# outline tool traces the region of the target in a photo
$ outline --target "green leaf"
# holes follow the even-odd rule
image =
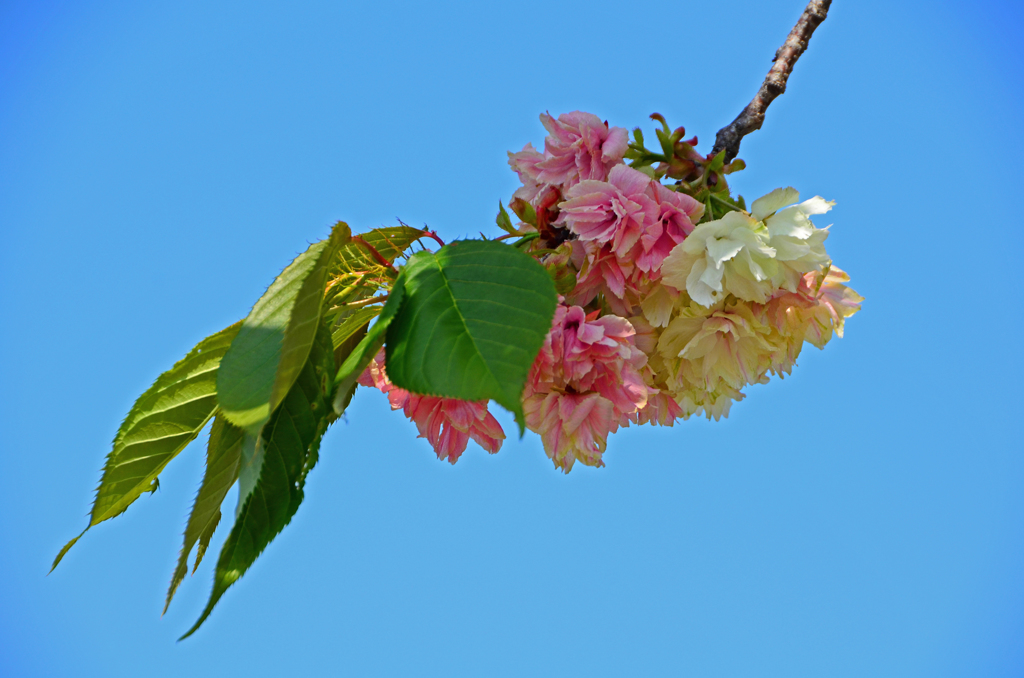
[[[415,393],[474,401],[493,400],[515,414],[521,433],[525,428],[521,397],[527,375],[550,327],[557,302],[555,287],[546,270],[530,256],[501,242],[468,240],[450,244],[435,253],[424,251],[411,256],[398,279],[404,283],[404,299],[387,331],[387,373],[395,385]]]
[[[341,344],[336,344],[334,350],[334,359],[335,365],[343,364],[350,355],[359,345],[367,333],[368,324],[364,324],[353,334]],[[337,414],[345,411],[355,391],[356,386],[354,382],[346,393],[341,393],[340,397],[336,397],[333,405]]]
[[[425,231],[406,226],[377,228],[359,235],[365,243],[374,248],[380,256],[390,263],[424,235]],[[336,260],[332,262],[331,275],[358,272],[379,266],[380,263],[365,246],[355,240],[342,247]]]
[[[401,306],[404,298],[404,279],[400,276],[391,291],[388,299],[377,320],[359,343],[351,352],[338,370],[335,380],[335,398],[333,404],[335,414],[340,416],[347,405],[355,388],[357,380],[363,371],[384,344],[386,332]]]
[[[247,431],[242,441],[240,449],[239,484],[239,490],[238,503],[236,507],[236,519],[246,501],[258,482],[264,460],[264,449],[261,443],[260,435]]]
[[[381,306],[373,305],[356,309],[351,314],[344,318],[336,325],[332,331],[332,341],[335,348],[340,346],[374,318],[378,316],[381,312]]]
[[[216,411],[217,403],[216,387],[218,367],[242,324],[237,323],[199,342],[186,356],[158,378],[150,388],[139,397],[126,417],[114,439],[113,449],[107,458],[92,510],[88,528],[120,514],[143,493],[156,489],[157,477],[166,465],[197,436]],[[79,538],[81,534],[63,548],[54,561],[51,571]]]
[[[225,416],[231,423],[255,433],[267,420],[288,392],[305,364],[319,326],[328,270],[339,249],[350,240],[350,230],[344,222],[338,222],[333,229],[330,238],[313,244],[283,271],[254,306],[223,360],[217,379],[218,401]]]
[[[241,446],[246,432],[228,423],[223,417],[217,416],[212,424],[207,451],[206,471],[186,526],[183,545],[167,594],[164,612],[165,614],[177,589],[188,571],[188,558],[194,546],[199,543],[192,572],[196,571],[208,547],[213,534],[221,518],[221,505],[230,488],[238,478]]]
[[[510,218],[501,201],[499,201],[499,212],[496,218],[496,222],[497,226],[507,233],[514,235],[518,233],[512,224]]]
[[[182,639],[194,633],[209,615],[226,590],[244,574],[271,541],[290,521],[303,499],[305,478],[317,460],[320,441],[330,421],[331,374],[335,371],[329,330],[320,324],[307,360],[290,390],[261,431],[258,447],[262,448],[264,458],[258,480],[250,495],[244,501],[218,559],[211,596],[200,618]]]

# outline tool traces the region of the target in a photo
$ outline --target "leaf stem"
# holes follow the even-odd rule
[[[371,297],[363,300],[348,302],[342,305],[345,308],[356,308],[386,301],[389,295],[386,294],[382,296]]]
[[[395,270],[391,262],[381,255],[376,249],[360,236],[353,236],[351,239],[352,242],[356,242],[365,247],[377,262],[389,269]]]
[[[431,230],[427,230],[423,232],[423,237],[427,237],[431,238],[437,242],[441,247],[445,247],[445,242],[439,237],[435,231]]]

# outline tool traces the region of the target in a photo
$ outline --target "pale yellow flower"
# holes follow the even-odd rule
[[[674,307],[681,294],[676,289],[659,284],[655,284],[647,295],[640,303],[644,318],[654,327],[664,327],[668,324]]]
[[[756,318],[750,305],[742,301],[709,309],[693,303],[669,323],[659,339],[658,350],[677,378],[683,364],[688,362],[697,367],[692,378],[706,391],[715,391],[721,381],[737,391],[748,384],[760,382],[774,363],[774,355],[781,348],[770,340],[771,329]]]
[[[742,400],[745,394],[720,381],[717,388],[710,391],[706,389],[699,372],[699,365],[692,361],[672,359],[673,367],[671,371],[660,354],[656,353],[651,356],[647,367],[650,381],[658,387],[664,395],[672,398],[682,412],[678,415],[683,419],[702,414],[708,418],[717,420],[728,415],[732,402]]]

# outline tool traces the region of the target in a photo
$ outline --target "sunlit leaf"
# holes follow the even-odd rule
[[[338,258],[332,263],[331,274],[363,271],[382,265],[367,246],[372,247],[385,261],[392,262],[415,242],[424,236],[425,231],[406,226],[377,228],[357,236],[362,239],[363,244],[354,239],[341,248]]]
[[[235,425],[256,433],[286,395],[305,364],[320,322],[328,270],[339,250],[350,240],[350,230],[344,222],[338,222],[333,229],[330,238],[313,244],[283,271],[254,306],[224,358],[217,379],[218,400],[225,417]]]
[[[107,457],[87,528],[120,514],[143,493],[155,489],[157,477],[166,465],[197,436],[217,410],[217,368],[242,324],[237,323],[199,342],[185,357],[157,379],[151,387],[136,400],[114,439],[113,449]],[[63,547],[53,563],[54,568],[81,535]]]

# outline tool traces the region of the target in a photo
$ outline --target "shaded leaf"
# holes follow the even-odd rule
[[[332,342],[335,347],[339,347],[351,337],[355,335],[358,331],[381,313],[382,307],[374,305],[356,309],[338,323],[332,331]]]
[[[261,449],[264,457],[257,484],[243,503],[218,559],[211,596],[200,618],[182,639],[194,633],[205,620],[226,590],[244,574],[271,541],[291,520],[303,498],[305,477],[316,462],[321,439],[331,419],[330,414],[331,377],[334,369],[330,332],[321,324],[307,360],[292,387],[261,431],[257,448]]]
[[[351,352],[338,370],[335,380],[335,398],[333,404],[335,414],[340,415],[347,405],[355,388],[359,376],[384,344],[386,332],[402,304],[404,293],[404,280],[400,276],[391,291],[388,299],[377,320],[359,343]]]
[[[246,431],[240,449],[240,462],[238,475],[239,485],[239,495],[235,513],[236,519],[246,500],[258,482],[264,459],[264,449],[261,443],[261,438],[259,434]]]
[[[198,568],[221,517],[221,506],[230,488],[238,478],[241,449],[245,431],[229,423],[219,415],[212,425],[208,444],[205,474],[188,520],[184,536],[184,542],[167,594],[164,611],[165,614],[178,587],[188,571],[188,558],[194,546],[199,542],[192,573]]]
[[[404,299],[386,334],[388,376],[396,386],[415,393],[475,401],[492,399],[515,414],[521,433],[525,427],[521,398],[527,375],[550,327],[557,301],[554,285],[546,270],[530,256],[501,242],[468,240],[450,244],[435,253],[424,251],[411,256],[398,281],[404,283]]]
[[[87,528],[120,514],[143,493],[155,489],[158,475],[169,462],[197,436],[218,408],[216,387],[218,367],[241,326],[237,323],[199,342],[186,356],[158,378],[150,388],[138,398],[123,422],[114,440],[113,449],[107,458]],[[63,547],[53,563],[54,568],[81,535]]]
[[[254,306],[224,358],[217,379],[218,400],[225,417],[235,425],[256,432],[287,394],[305,363],[319,326],[328,270],[339,249],[350,240],[350,230],[344,222],[338,222],[332,230],[330,238],[313,244],[283,271]]]
[[[367,333],[368,324],[365,324],[353,334],[340,344],[336,344],[334,350],[334,357],[335,365],[343,364],[351,354],[359,345]],[[336,391],[335,401],[331,404],[335,409],[336,416],[339,416],[347,407],[355,391],[355,385],[354,383],[344,392]]]

